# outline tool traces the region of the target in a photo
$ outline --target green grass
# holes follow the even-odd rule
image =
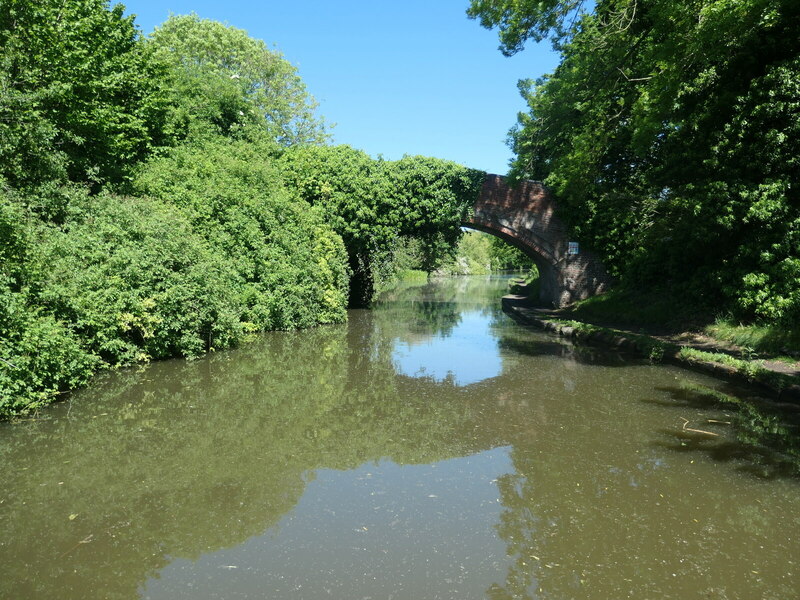
[[[735,368],[740,371],[751,370],[756,366],[750,361],[739,359],[725,353],[701,351],[692,348],[684,347],[679,353],[679,357],[690,360],[714,362]]]
[[[745,376],[748,380],[760,382],[779,390],[798,383],[797,378],[782,373],[778,373],[764,368],[756,361],[740,359],[724,353],[702,351],[685,347],[677,354],[680,359],[696,362],[712,362],[732,367],[739,374]]]
[[[534,266],[529,270],[527,274],[520,273],[519,277],[514,278],[509,281],[509,291],[513,294],[526,294],[530,298],[538,298],[539,294],[540,280],[538,271]]]
[[[645,334],[636,334],[590,323],[560,318],[546,318],[544,319],[571,328],[578,333],[578,338],[590,338],[613,342],[620,337],[627,338],[639,352],[654,362],[659,362],[666,356],[674,357],[681,361],[697,363],[714,363],[727,366],[750,381],[761,383],[775,390],[782,390],[790,386],[800,384],[800,378],[764,368],[761,361],[744,359],[720,352],[708,352],[686,347],[679,348],[674,344],[665,342]]]
[[[688,330],[702,331],[711,338],[733,344],[743,349],[744,357],[767,356],[790,362],[796,362],[790,356],[800,356],[800,330],[780,325],[746,324],[737,323],[728,318],[717,318],[711,325],[711,315],[699,312],[670,295],[653,292],[640,292],[618,288],[580,302],[566,312],[568,316],[580,320],[592,321],[615,326],[671,333]]]
[[[380,294],[394,289],[402,284],[426,283],[428,280],[428,275],[425,271],[413,269],[399,269],[386,277],[376,279],[375,286],[375,294]]]
[[[676,299],[660,293],[643,293],[617,288],[577,303],[569,312],[573,317],[583,320],[593,320],[623,326],[675,331],[684,329],[698,322],[702,318],[688,307],[676,301]]]
[[[410,269],[403,269],[397,272],[396,278],[398,281],[403,282],[427,281],[428,277],[428,273],[422,270]]]
[[[705,333],[713,338],[726,341],[756,353],[774,355],[800,353],[800,331],[793,330],[784,326],[772,325],[748,325],[738,324],[726,319],[719,319],[714,323],[705,327]]]
[[[637,351],[654,362],[660,362],[667,352],[676,352],[677,347],[644,334],[636,334],[611,328],[578,321],[556,318],[554,319],[546,319],[571,328],[586,337],[591,336],[608,340],[621,337],[625,338],[633,342]]]

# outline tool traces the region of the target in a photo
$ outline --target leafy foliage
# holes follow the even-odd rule
[[[150,35],[146,45],[156,61],[166,66],[165,83],[171,99],[169,122],[171,132],[181,138],[198,131],[210,131],[227,135],[235,132],[254,128],[283,145],[320,142],[327,138],[323,121],[314,116],[316,104],[307,92],[295,68],[277,52],[269,50],[263,41],[249,37],[245,31],[191,14],[179,16],[173,15]]]
[[[699,0],[685,4],[662,0],[604,0],[596,3],[593,12],[580,18],[562,46],[562,62],[553,74],[536,82],[521,82],[521,90],[530,107],[509,137],[517,156],[511,173],[517,178],[542,179],[555,190],[576,235],[601,252],[612,272],[630,287],[661,289],[665,294],[684,297],[710,311],[729,311],[739,318],[797,323],[800,318],[799,236],[800,216],[796,186],[800,145],[800,39],[797,35],[798,3],[779,0]],[[488,25],[499,25],[504,36],[519,44],[557,26],[538,9],[520,3],[501,3],[507,12],[498,14],[487,3],[473,2],[472,11]],[[572,5],[564,1],[561,12]]]
[[[33,408],[46,402],[59,390],[84,384],[98,361],[83,348],[78,337],[63,324],[36,304],[27,283],[35,263],[30,259],[36,248],[33,232],[34,222],[10,193],[4,192],[0,197],[0,343],[0,417]]]
[[[241,284],[241,296],[246,308],[243,319],[255,330],[296,328],[345,320],[344,301],[347,288],[347,274],[344,249],[341,240],[328,226],[320,209],[314,209],[286,188],[281,175],[268,156],[275,146],[215,137],[176,148],[166,156],[153,159],[143,166],[134,183],[134,189],[139,193],[164,199],[182,208],[198,233],[212,245],[215,253],[224,257],[234,269]]]
[[[0,5],[0,173],[12,185],[20,187],[34,186],[48,180],[69,177],[75,181],[112,182],[121,180],[134,162],[145,156],[150,148],[160,143],[164,106],[158,83],[160,71],[147,58],[132,17],[124,17],[122,4],[109,9],[107,0],[74,0],[67,2],[52,0],[4,0]]]
[[[0,415],[27,410],[52,399],[53,394],[84,384],[100,366],[121,366],[172,355],[195,356],[213,346],[224,348],[237,342],[242,336],[234,274],[191,229],[187,219],[175,208],[153,200],[106,196],[85,197],[84,212],[60,228],[26,218],[19,202],[4,198],[4,223],[16,232],[12,260],[4,263],[0,328],[3,341],[0,371]]]
[[[459,241],[455,255],[452,261],[445,265],[443,269],[446,273],[456,275],[484,275],[490,273],[492,269],[491,244],[489,234],[473,231],[465,231]]]
[[[531,258],[525,255],[522,251],[499,238],[482,232],[467,230],[460,239],[453,260],[445,264],[441,270],[448,274],[467,275],[481,275],[496,271],[512,269],[531,269],[536,268]]]
[[[492,261],[492,270],[518,269],[528,269],[535,270],[535,262],[520,249],[495,236],[491,236],[489,240],[490,248],[490,254]]]
[[[381,270],[381,264],[391,260],[391,250],[410,238],[419,241],[415,249],[422,269],[431,272],[451,253],[461,233],[460,226],[485,177],[483,172],[469,169],[448,161],[420,156],[406,157],[397,161],[374,160],[364,153],[346,146],[306,146],[291,149],[282,155],[281,162],[288,184],[312,204],[322,208],[331,224],[344,240],[354,278],[351,284],[350,305],[370,304],[373,295],[375,274]]]
[[[106,0],[20,2],[0,2],[0,367],[0,417],[29,411],[70,389],[83,385],[99,369],[172,356],[194,357],[205,351],[233,346],[249,332],[343,321],[348,279],[346,256],[341,240],[321,214],[287,189],[273,163],[282,146],[325,140],[325,128],[293,65],[244,32],[193,16],[171,18],[146,41],[119,4],[111,8]],[[108,194],[104,189],[126,190],[138,197]]]
[[[258,330],[296,327],[343,320],[347,285],[346,258],[341,240],[323,222],[319,213],[291,196],[278,185],[271,195],[236,195],[235,156],[213,155],[218,166],[215,181],[206,172],[203,186],[191,174],[161,159],[145,168],[153,187],[160,183],[167,201],[109,195],[85,196],[71,218],[61,226],[45,224],[26,214],[25,201],[6,194],[0,207],[0,230],[3,234],[0,296],[0,415],[29,410],[53,398],[56,393],[82,385],[101,367],[117,367],[169,356],[194,357],[210,349],[222,349],[237,344],[247,333]],[[214,189],[228,189],[231,196],[211,198],[215,215],[203,214],[189,202]],[[199,157],[211,155],[210,148],[186,148],[181,155],[203,169]],[[225,176],[231,178],[229,188],[215,188]],[[179,186],[171,177],[184,178]]]
[[[235,273],[192,228],[186,217],[174,207],[155,200],[102,195],[90,199],[91,206],[81,218],[48,232],[40,244],[41,259],[49,266],[38,283],[40,302],[63,320],[83,339],[86,347],[108,365],[115,366],[173,356],[196,356],[210,348],[224,348],[236,344],[242,333],[237,303]]]
[[[471,0],[467,15],[479,19],[482,26],[488,28],[499,27],[501,44],[500,48],[504,55],[510,56],[522,50],[526,41],[532,39],[537,42],[551,37],[556,45],[563,39],[569,37],[574,31],[577,16],[581,13],[584,0]]]

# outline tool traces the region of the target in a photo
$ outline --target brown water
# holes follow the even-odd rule
[[[0,427],[0,598],[99,598],[439,599],[800,598],[800,487],[791,447],[765,445],[793,433],[778,418],[716,402],[714,393],[744,393],[706,376],[580,347],[516,324],[497,310],[503,279],[462,279],[395,292],[376,311],[352,311],[348,325],[265,335],[242,349],[191,362],[171,361],[113,375],[30,421]]]

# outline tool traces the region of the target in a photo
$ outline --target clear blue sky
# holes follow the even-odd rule
[[[123,2],[145,34],[173,14],[193,13],[247,30],[252,37],[262,39],[296,65],[309,91],[320,103],[320,114],[334,124],[334,141],[362,149],[372,155],[396,160],[405,154],[434,156],[495,173],[505,174],[511,154],[505,143],[506,134],[525,105],[516,88],[520,78],[535,78],[552,71],[558,62],[548,43],[529,46],[524,52],[508,59],[499,52],[496,32],[483,29],[478,22],[465,17],[468,0],[260,0],[130,0]]]

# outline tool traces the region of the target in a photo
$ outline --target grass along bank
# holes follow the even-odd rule
[[[559,310],[536,308],[527,305],[526,300],[519,296],[508,296],[503,299],[503,308],[515,319],[579,341],[610,346],[648,358],[655,362],[670,362],[705,371],[721,377],[730,378],[758,385],[767,390],[776,398],[800,402],[800,380],[796,363],[765,359],[748,349],[742,349],[724,340],[717,340],[707,335],[690,331],[669,331],[663,322],[650,323],[650,327],[641,326],[635,328],[602,323],[598,319],[598,313],[615,323],[630,322],[630,314],[612,312],[606,304],[602,312],[593,310],[601,303],[593,298],[591,316],[581,309],[586,303],[566,309]],[[577,315],[583,318],[569,318]]]

